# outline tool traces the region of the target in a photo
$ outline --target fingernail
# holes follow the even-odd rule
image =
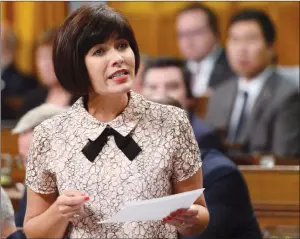
[[[182,214],[182,211],[181,210],[177,210],[178,213],[181,214]]]
[[[166,219],[169,220],[173,219],[172,218],[168,216]]]
[[[84,199],[85,201],[86,199],[86,201],[90,199],[89,196],[85,196]]]
[[[163,220],[163,222],[166,222],[167,221],[164,217]]]
[[[176,213],[171,213],[171,217],[175,217],[176,215]]]

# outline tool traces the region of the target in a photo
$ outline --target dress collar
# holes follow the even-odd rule
[[[80,120],[86,129],[91,129],[96,130],[97,134],[93,133],[89,138],[94,141],[103,131],[107,126],[109,126],[120,133],[124,137],[128,135],[135,127],[146,110],[149,106],[149,102],[144,99],[144,97],[130,90],[129,93],[129,103],[120,115],[119,115],[113,120],[109,122],[102,122],[93,117],[86,109],[84,106],[84,98],[80,97],[74,104],[71,109],[71,110],[76,112],[77,118],[76,120]]]

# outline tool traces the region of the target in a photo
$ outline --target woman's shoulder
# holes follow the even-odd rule
[[[34,128],[35,133],[44,134],[42,135],[47,135],[48,138],[56,132],[65,130],[68,126],[73,117],[72,116],[71,111],[72,113],[72,107],[67,107],[69,108],[65,108],[65,110],[60,113],[57,114],[46,119]]]
[[[151,101],[152,100],[146,100],[149,106],[146,112],[146,115],[154,119],[168,121],[169,123],[174,122],[181,123],[179,122],[185,121],[188,119],[186,111],[178,107],[170,105],[167,105]]]

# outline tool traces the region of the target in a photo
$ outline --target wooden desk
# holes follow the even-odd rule
[[[294,226],[299,227],[300,223],[299,216],[300,216],[299,209],[299,166],[276,166],[270,169],[263,168],[259,166],[239,166],[247,183],[254,208],[260,225],[262,229],[264,228],[280,226]]]
[[[208,103],[209,101],[209,96],[203,96],[195,98],[193,106],[193,112],[194,112],[201,118],[205,118],[206,116]]]

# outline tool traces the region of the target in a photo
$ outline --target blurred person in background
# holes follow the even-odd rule
[[[17,108],[15,108],[9,104],[8,99],[14,97],[18,97],[21,99],[23,98],[24,94],[33,89],[37,87],[37,82],[34,78],[23,73],[18,70],[15,64],[15,57],[17,46],[17,38],[15,34],[8,24],[4,23],[1,23],[1,59],[0,63],[1,73],[1,119],[16,119],[19,113]]]
[[[52,55],[53,43],[56,33],[56,29],[50,29],[42,34],[38,39],[35,51],[35,55],[36,65],[38,75],[41,85],[39,88],[35,89],[30,92],[25,96],[24,103],[21,110],[21,115],[23,115],[30,110],[44,103],[54,104],[63,107],[73,104],[77,98],[66,91],[61,85],[57,79],[54,71],[53,64]]]
[[[137,93],[141,93],[142,89],[142,79],[141,79],[146,65],[150,57],[144,54],[141,54],[140,57],[140,66],[133,83],[132,90],[136,92]]]
[[[213,239],[224,238],[247,239],[262,239],[260,230],[251,202],[247,186],[245,181],[241,173],[234,163],[226,157],[217,149],[216,144],[207,142],[208,138],[214,138],[213,131],[207,127],[203,121],[199,121],[195,133],[201,153],[201,157],[203,161],[203,186],[205,189],[204,193],[210,215],[209,225],[204,232],[198,235],[181,237],[183,239]],[[186,108],[186,101],[189,94],[188,83],[184,81],[189,80],[183,72],[185,65],[183,61],[171,58],[158,58],[151,61],[145,71],[143,82],[143,92],[148,99],[158,103]]]
[[[20,157],[25,167],[26,167],[26,163],[29,149],[30,145],[33,135],[33,129],[45,120],[63,112],[67,109],[67,108],[47,103],[45,103],[29,111],[23,116],[20,119],[13,130],[12,129],[12,134],[18,134],[18,149]],[[23,197],[20,202],[18,210],[15,215],[15,222],[17,227],[23,227],[24,218],[25,216],[27,199],[26,194],[26,189]]]
[[[221,141],[206,124],[203,120],[196,115],[190,108],[193,103],[193,99],[190,88],[191,74],[186,66],[186,62],[183,60],[167,57],[161,57],[157,58],[154,58],[148,61],[142,77],[142,92],[145,97],[154,97],[155,95],[165,97],[171,97],[178,101],[184,109],[188,111],[188,115],[196,137],[198,144],[206,148],[214,148],[222,151]]]
[[[1,185],[1,198],[0,202],[1,204],[1,208],[0,217],[1,215],[0,222],[0,232],[1,238],[12,239],[21,239],[26,238],[23,232],[17,229],[14,219],[14,210],[11,201],[5,191]]]
[[[224,50],[219,43],[219,29],[217,17],[213,11],[201,3],[194,3],[189,4],[178,12],[176,21],[177,39],[179,48],[184,58],[187,62],[187,65],[192,74],[191,89],[194,97],[198,97],[204,95],[209,95],[212,89],[216,88],[221,83],[225,81],[233,75],[232,71],[228,63]]]
[[[225,130],[227,142],[234,144],[240,144],[242,148],[238,152],[230,151],[234,154],[239,153],[271,153],[280,156],[292,157],[300,155],[300,133],[299,129],[300,115],[300,105],[298,88],[291,81],[284,79],[282,75],[277,74],[276,70],[272,66],[272,61],[274,57],[274,45],[276,37],[276,30],[270,18],[265,12],[258,10],[246,9],[233,16],[230,22],[226,49],[230,64],[237,75],[235,79],[230,80],[226,82],[213,93],[209,102],[206,121],[217,131]]]

